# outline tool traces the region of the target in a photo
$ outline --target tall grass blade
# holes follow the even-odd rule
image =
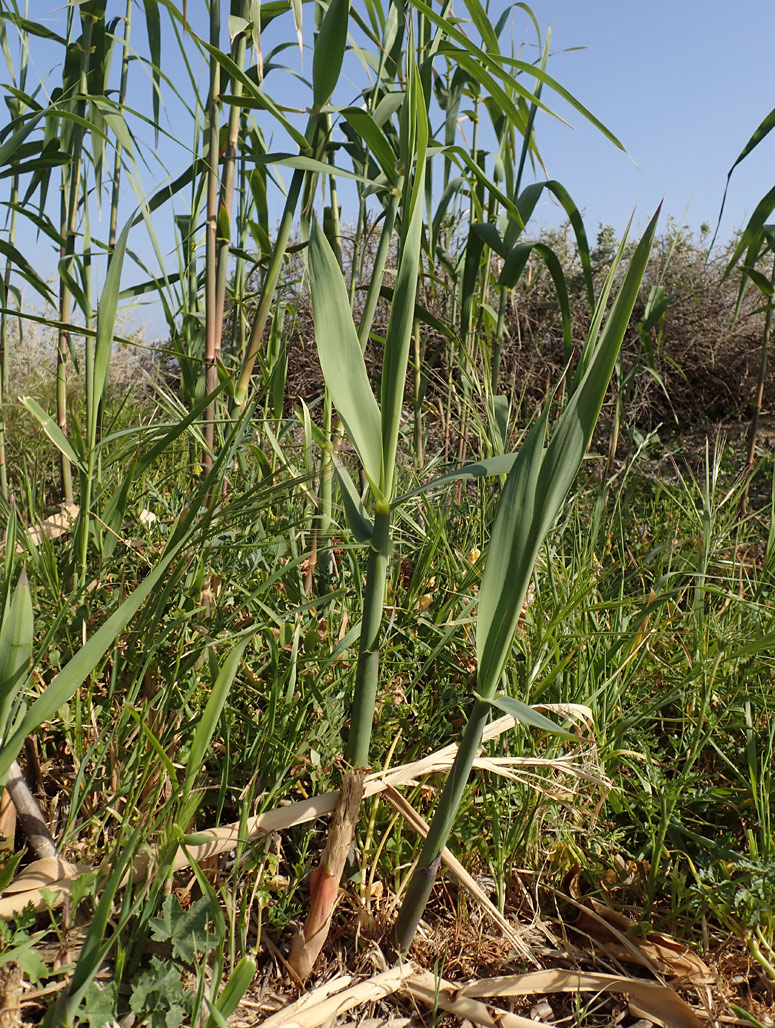
[[[26,572],[23,568],[3,616],[0,631],[0,745],[4,745],[9,720],[15,699],[27,677],[32,656],[34,629],[32,599]]]
[[[236,675],[239,669],[245,649],[251,638],[244,638],[233,647],[223,662],[194,735],[189,752],[185,777],[182,788],[183,794],[183,814],[179,819],[181,830],[186,830],[188,821],[198,803],[198,797],[191,795],[196,778],[200,775],[202,766]]]

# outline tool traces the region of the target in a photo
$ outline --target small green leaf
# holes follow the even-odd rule
[[[334,467],[341,486],[343,503],[348,524],[355,539],[360,543],[367,543],[372,538],[374,526],[365,513],[362,502],[349,473],[336,456],[333,456]]]
[[[214,1011],[208,1018],[202,1028],[217,1028],[217,1025],[225,1023],[227,1018],[233,1013],[247,989],[251,983],[256,972],[256,963],[251,957],[243,957],[234,968],[226,985],[219,996],[214,1006]],[[217,1019],[214,1015],[215,1011],[219,1015]]]
[[[184,911],[176,895],[168,895],[165,899],[160,917],[150,919],[151,937],[156,942],[171,942],[173,955],[189,964],[193,963],[197,955],[205,955],[213,949],[217,941],[216,937],[206,930],[211,914],[211,902],[209,897],[203,896],[192,903],[188,909]]]
[[[541,730],[573,740],[578,741],[577,735],[559,726],[554,722],[529,706],[512,697],[505,695],[498,695],[490,699],[476,694],[477,698],[511,716],[519,723],[526,724]]]
[[[22,396],[18,400],[37,420],[45,433],[54,444],[70,461],[81,473],[86,474],[86,470],[82,461],[61,429],[54,420],[32,397]]]

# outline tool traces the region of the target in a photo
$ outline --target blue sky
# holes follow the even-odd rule
[[[636,227],[643,227],[662,198],[665,214],[696,230],[704,221],[715,227],[727,171],[761,119],[775,106],[775,85],[771,72],[771,48],[775,33],[775,5],[759,0],[743,0],[734,6],[727,0],[651,0],[647,3],[631,0],[541,0],[531,5],[543,32],[551,25],[552,55],[547,69],[618,136],[628,150],[623,154],[565,104],[545,91],[543,99],[573,126],[541,114],[536,127],[538,143],[549,175],[563,183],[583,212],[590,237],[594,238],[599,223],[611,224],[621,233],[634,209]],[[772,185],[775,132],[734,174],[720,234],[722,241],[743,224],[760,198]],[[168,128],[180,145],[163,142],[158,153],[174,176],[188,164],[191,129],[175,104],[168,102]],[[278,70],[267,78],[267,92],[287,104],[305,102],[293,76]],[[515,8],[510,26],[516,43],[527,40],[521,56],[532,61],[537,55],[534,33],[525,12]],[[30,10],[50,27],[63,32],[64,9],[50,0],[32,0]],[[360,87],[356,60],[349,59],[334,102],[353,103]],[[24,249],[34,251],[36,266],[53,272],[56,263],[45,242],[28,238]],[[174,61],[174,40],[169,44],[162,63],[179,88],[186,92],[182,63]],[[563,213],[548,200],[537,209],[534,226],[560,224]],[[293,37],[293,27],[288,17],[279,20],[265,35],[264,46]],[[141,74],[129,102],[148,112],[151,89]],[[35,44],[32,55],[37,70],[44,74],[60,56]],[[188,0],[189,16],[205,31],[204,0]],[[163,329],[157,312],[138,316],[152,334]],[[136,11],[133,39],[143,41],[141,4]],[[279,59],[299,68],[298,49],[287,49]],[[206,66],[197,56],[203,95],[206,91]],[[149,192],[161,179],[157,170],[146,182]],[[109,10],[123,10],[123,0],[109,0]],[[151,253],[137,237],[132,244],[140,253]],[[304,5],[307,32],[312,24],[311,7]],[[308,77],[312,70],[309,54],[301,70]],[[496,15],[505,8],[502,0],[492,0]],[[463,0],[456,0],[455,13],[464,14]],[[51,82],[55,85],[61,69],[53,67]],[[346,204],[346,189],[339,194]]]
[[[622,141],[631,157],[623,155],[570,114],[575,132],[544,119],[538,130],[545,161],[586,211],[590,230],[601,220],[621,229],[637,204],[636,221],[643,223],[664,196],[665,212],[697,229],[704,220],[715,225],[728,170],[759,123],[775,105],[775,80],[772,75],[772,45],[775,38],[775,5],[764,0],[647,0],[617,0],[545,0],[532,6],[540,24],[552,26],[552,74],[583,101]],[[734,173],[721,230],[721,239],[742,226],[763,194],[772,187],[775,138],[767,139]],[[578,45],[587,49],[567,52]]]

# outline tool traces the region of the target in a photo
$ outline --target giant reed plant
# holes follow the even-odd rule
[[[611,270],[573,380],[569,398],[546,441],[550,404],[546,407],[516,457],[504,485],[485,559],[485,570],[480,591],[476,633],[477,669],[475,702],[396,923],[395,934],[399,949],[408,949],[436,879],[444,846],[448,839],[492,708],[512,714],[516,719],[553,732],[558,728],[515,698],[497,693],[511,652],[515,632],[539,550],[559,514],[591,440],[650,253],[657,222],[656,214],[634,253],[627,272],[602,328],[603,317],[616,266]]]

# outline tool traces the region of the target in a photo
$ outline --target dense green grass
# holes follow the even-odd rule
[[[611,789],[536,768],[519,783],[477,772],[450,844],[472,870],[493,877],[498,902],[511,902],[518,868],[537,875],[542,886],[561,887],[566,875],[580,868],[584,887],[701,949],[704,929],[718,942],[729,933],[760,948],[773,942],[771,849],[772,659],[766,641],[772,630],[773,553],[764,508],[738,522],[732,454],[714,449],[691,456],[696,471],[634,459],[603,509],[597,475],[581,480],[542,554],[508,671],[509,692],[531,703],[581,703],[593,710],[595,748],[586,769]],[[69,704],[40,732],[36,746],[47,806],[64,857],[97,866],[107,855],[138,851],[130,826],[142,824],[142,841],[159,844],[188,802],[180,784],[197,726],[222,659],[248,626],[251,640],[209,748],[190,831],[230,821],[338,786],[343,721],[355,672],[354,647],[337,645],[358,618],[361,572],[358,556],[334,530],[338,576],[328,594],[308,599],[303,586],[311,523],[296,489],[265,483],[257,462],[240,455],[236,488],[200,527],[162,588]],[[382,683],[373,746],[376,761],[406,762],[445,744],[468,713],[473,660],[473,615],[481,568],[475,559],[493,517],[494,487],[479,484],[438,501],[419,498],[401,515],[389,569],[389,621],[382,650]],[[94,629],[144,573],[186,498],[185,480],[172,464],[134,485],[127,544],[117,547],[109,575],[75,608],[62,575],[67,541],[50,543],[30,567],[36,618],[36,665],[44,682],[77,650],[84,618]],[[281,843],[246,847],[205,892],[227,922],[215,945],[227,964],[262,950],[262,926],[280,943],[291,922],[303,914],[310,861],[321,843],[318,825],[285,832]],[[366,808],[346,889],[356,889],[361,875],[374,874],[391,894],[404,885],[415,842],[383,802]],[[148,884],[135,892],[133,922],[107,931],[127,983],[138,980],[147,959],[142,920],[158,915],[158,892]],[[560,756],[567,744],[523,726],[489,747],[493,755]],[[432,779],[407,796],[425,816],[433,809]],[[621,859],[636,871],[631,880],[621,881]],[[755,481],[768,490],[769,459]],[[144,526],[142,509],[159,519]]]

